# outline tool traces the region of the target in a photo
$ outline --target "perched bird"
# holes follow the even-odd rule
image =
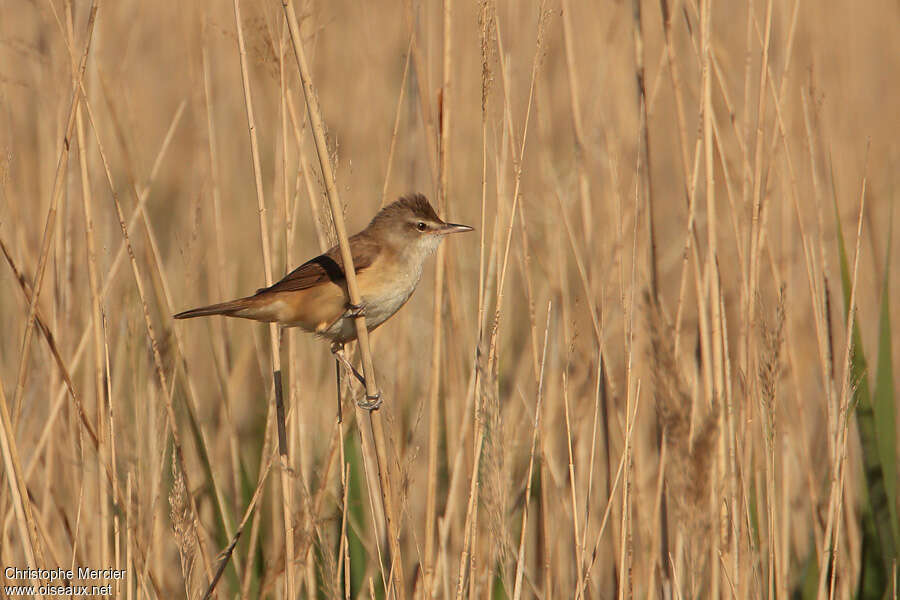
[[[252,296],[188,310],[174,315],[177,320],[212,315],[220,315],[277,323],[290,327],[297,327],[332,341],[332,350],[338,359],[344,362],[339,352],[344,343],[357,339],[354,318],[364,314],[368,331],[374,330],[397,312],[409,299],[420,281],[425,261],[436,249],[446,235],[473,230],[470,226],[448,223],[439,218],[425,196],[417,194],[401,198],[380,210],[365,229],[348,239],[361,297],[361,306],[350,305],[340,250],[338,245],[301,265],[272,286],[260,289]]]

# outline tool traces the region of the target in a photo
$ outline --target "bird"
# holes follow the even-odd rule
[[[394,315],[411,297],[421,278],[426,260],[433,254],[446,236],[474,230],[470,226],[445,222],[437,214],[425,196],[417,193],[404,196],[384,207],[374,216],[366,228],[349,238],[349,244],[361,299],[359,305],[351,305],[339,246],[335,245],[324,253],[305,262],[274,284],[257,290],[253,295],[184,311],[174,315],[175,320],[217,315],[277,323],[286,327],[296,327],[330,341],[332,352],[337,360],[350,369],[361,382],[365,381],[342,355],[343,345],[357,338],[355,318],[365,316],[368,331],[376,329]]]

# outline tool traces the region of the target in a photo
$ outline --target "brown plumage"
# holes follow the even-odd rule
[[[425,259],[434,251],[444,235],[455,232],[470,231],[471,227],[446,223],[439,218],[424,196],[418,194],[402,198],[379,211],[367,228],[348,239],[362,298],[362,306],[369,330],[375,329],[404,305],[413,292],[420,279]],[[281,323],[286,326],[295,326],[341,343],[355,339],[354,310],[349,310],[344,270],[339,247],[335,245],[325,253],[306,262],[271,286],[259,290],[252,296],[190,310],[174,315],[178,319],[218,315]]]

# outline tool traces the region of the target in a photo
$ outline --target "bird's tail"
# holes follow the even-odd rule
[[[252,297],[247,297],[226,302],[200,307],[185,311],[174,315],[174,319],[184,319],[214,315],[237,316],[245,316],[240,313],[252,307]]]

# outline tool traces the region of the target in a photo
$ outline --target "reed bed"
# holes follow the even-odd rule
[[[349,2],[156,2],[0,2],[0,417],[0,585],[50,585],[47,573],[8,574],[6,567],[122,569],[123,579],[86,582],[80,574],[52,585],[112,584],[107,595],[124,598],[896,598],[898,573],[895,341],[900,320],[892,227],[900,173],[900,13],[896,2],[733,2],[724,0]],[[301,333],[239,320],[173,321],[174,311],[249,294],[366,225],[380,206],[412,190],[425,193],[444,218],[477,228],[442,245],[408,306],[349,353],[364,367],[370,390],[338,376],[326,343]],[[385,404],[375,413],[355,409],[357,400],[381,392]]]

